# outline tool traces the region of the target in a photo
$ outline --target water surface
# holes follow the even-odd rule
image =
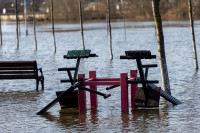
[[[61,84],[59,81],[67,76],[67,72],[58,72],[57,68],[74,66],[77,61],[62,59],[68,50],[82,49],[81,34],[79,31],[80,24],[56,24],[56,36],[57,52],[54,53],[53,39],[51,32],[51,24],[38,24],[36,28],[37,30],[38,49],[36,52],[35,47],[32,24],[30,23],[28,29],[30,34],[26,37],[23,22],[21,26],[21,33],[19,50],[16,46],[15,22],[3,22],[3,46],[0,47],[0,60],[37,60],[38,66],[42,67],[45,78],[45,91],[35,91],[35,80],[21,80],[5,81],[1,80],[0,97],[0,132],[4,133],[7,132],[60,132],[106,132],[110,133],[115,132],[191,132],[198,132],[200,128],[200,107],[199,103],[200,99],[200,77],[199,72],[195,73],[193,62],[192,43],[189,23],[184,21],[179,22],[173,21],[163,22],[164,26],[165,45],[172,95],[184,103],[180,105],[175,106],[161,98],[159,108],[145,109],[138,109],[134,110],[130,107],[128,113],[121,113],[120,100],[120,87],[106,92],[105,87],[98,87],[99,91],[112,94],[112,96],[106,100],[98,96],[99,105],[97,110],[91,110],[89,103],[89,94],[87,93],[87,114],[79,114],[77,109],[61,109],[58,103],[46,113],[48,114],[40,115],[35,114],[50,102],[56,97],[55,91],[66,90],[70,84]],[[128,73],[130,69],[136,69],[136,64],[134,60],[120,60],[120,55],[124,55],[124,51],[129,50],[151,50],[152,54],[157,55],[157,40],[155,34],[154,22],[127,22],[126,40],[124,35],[123,22],[112,22],[113,48],[114,59],[110,62],[109,45],[109,40],[106,30],[106,23],[98,23],[88,23],[84,24],[85,32],[85,43],[86,49],[90,49],[100,57],[94,58],[90,58],[81,60],[80,69],[79,73],[84,73],[88,78],[88,71],[93,70],[97,70],[97,77],[119,77],[121,73]],[[157,86],[162,86],[159,67],[150,70],[149,78],[161,81]],[[199,51],[200,22],[198,20],[195,24],[197,47],[197,51]],[[144,63],[158,63],[158,58],[153,60],[145,60]]]

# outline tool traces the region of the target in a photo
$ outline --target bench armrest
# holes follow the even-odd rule
[[[43,73],[42,68],[38,68],[38,71],[40,71],[42,77],[43,77]]]

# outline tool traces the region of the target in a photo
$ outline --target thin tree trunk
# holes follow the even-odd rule
[[[106,11],[106,24],[107,36],[108,36],[109,29],[108,18],[108,9]],[[106,1],[106,7],[108,8],[108,4],[107,0]]]
[[[0,45],[2,46],[3,45],[2,34],[2,30],[1,17],[1,13],[0,15]]]
[[[82,7],[81,0],[79,0],[79,9],[80,21],[81,31],[82,41],[82,45],[84,51],[85,49],[84,39],[83,26],[83,20],[82,11]]]
[[[109,15],[106,15],[106,25],[107,35],[108,37],[109,29],[108,16]],[[107,14],[109,13],[105,13]]]
[[[53,7],[53,0],[51,0],[51,14],[52,26],[53,40],[55,51],[56,53],[56,42],[55,37],[54,24],[54,20]]]
[[[123,2],[125,1],[121,0],[122,5],[122,9],[123,19],[124,25],[124,29],[125,41],[126,39],[126,22],[125,11]]]
[[[195,37],[194,28],[193,18],[192,9],[192,1],[190,0],[188,0],[189,12],[190,23],[192,36],[193,50],[193,54],[195,69],[198,70],[199,69],[198,64],[197,54],[196,47]]]
[[[21,22],[22,21],[18,20],[18,27],[19,37],[21,37]]]
[[[24,14],[25,22],[26,36],[28,36],[28,32],[27,23],[27,2],[28,1],[24,0]]]
[[[152,7],[154,19],[156,27],[157,36],[158,44],[158,52],[160,65],[161,71],[162,81],[163,85],[163,89],[170,94],[171,94],[169,78],[168,73],[167,64],[165,54],[164,38],[162,26],[162,21],[159,9],[159,4],[160,0],[151,0],[152,2]]]
[[[19,47],[19,34],[18,25],[19,27],[18,22],[18,0],[15,0],[15,6],[16,10],[15,8],[16,16],[16,38],[17,50]]]
[[[107,9],[108,17],[108,21],[109,35],[109,39],[110,53],[110,60],[113,60],[112,45],[112,34],[111,29],[110,16],[110,0],[107,0]]]
[[[32,10],[33,18],[33,22],[34,32],[35,46],[36,51],[37,49],[37,41],[36,30],[36,26],[35,13],[35,0],[33,0]]]

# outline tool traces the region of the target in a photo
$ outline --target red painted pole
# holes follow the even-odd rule
[[[122,112],[127,111],[128,111],[128,90],[127,77],[127,73],[121,73],[120,75],[120,79],[121,93],[121,110]]]
[[[97,108],[98,104],[97,103],[97,95],[93,93],[90,92],[90,102],[91,108]],[[89,80],[95,80],[96,78],[96,71],[89,71]],[[90,89],[97,91],[97,89],[96,85],[90,85]]]
[[[79,113],[83,113],[86,112],[86,94],[85,90],[79,89],[78,87],[78,97],[79,109]],[[86,74],[78,74],[78,78],[82,78],[83,80],[83,85],[84,87],[85,75]]]
[[[137,86],[137,84],[132,84],[130,85],[131,87],[131,107],[134,107],[134,100]],[[130,70],[130,79],[137,80],[137,70]]]

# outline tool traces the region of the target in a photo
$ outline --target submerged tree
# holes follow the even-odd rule
[[[110,15],[110,0],[107,0],[107,8],[108,22],[109,35],[109,39],[110,53],[110,60],[113,60],[112,45],[112,35],[111,28]]]
[[[160,0],[151,0],[152,2],[152,7],[154,19],[156,27],[157,36],[158,44],[158,52],[160,65],[162,78],[163,88],[164,90],[170,94],[171,94],[169,78],[168,73],[167,64],[165,54],[164,36],[163,34],[162,21],[159,9],[159,4]]]
[[[122,6],[122,13],[124,25],[124,29],[125,39],[126,41],[126,22],[125,11],[124,4],[124,0],[121,0]]]
[[[193,48],[193,54],[195,69],[198,70],[199,69],[198,66],[198,61],[197,57],[196,44],[195,40],[194,25],[193,19],[192,8],[192,0],[188,0],[189,13],[190,23],[192,36]]]
[[[18,25],[19,27],[18,20],[18,0],[15,0],[15,5],[16,19],[16,38],[17,50],[19,47],[19,32]]]
[[[1,17],[1,12],[0,14],[0,45],[4,44],[3,43],[2,36],[2,30]]]
[[[108,16],[108,5],[107,4],[108,4],[107,0],[106,0],[105,4],[106,3],[106,24],[107,36],[109,31]]]
[[[81,0],[77,0],[79,1],[79,9],[80,21],[81,31],[82,41],[82,45],[84,51],[85,49],[84,39],[83,26],[83,22],[82,9],[82,5]]]
[[[32,8],[33,20],[34,34],[35,44],[35,48],[37,51],[37,42],[36,31],[36,27],[35,14],[35,0],[33,0]]]
[[[50,0],[51,4],[51,13],[52,27],[53,40],[55,52],[56,52],[56,42],[55,37],[54,24],[54,15],[53,12],[54,12],[53,8],[54,10],[53,5],[53,0]]]
[[[24,14],[25,22],[26,36],[28,35],[27,21],[27,0],[24,0]],[[33,4],[34,2],[34,0],[33,0]]]

